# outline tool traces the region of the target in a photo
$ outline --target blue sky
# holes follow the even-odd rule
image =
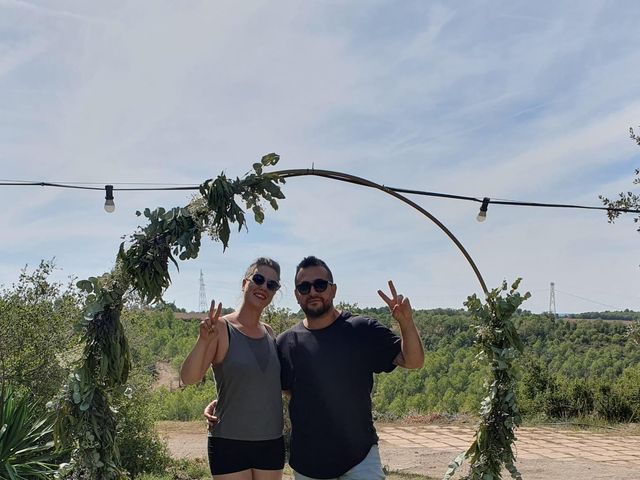
[[[0,0],[0,153],[1,179],[58,182],[197,184],[222,172],[240,177],[266,152],[280,153],[279,169],[312,167],[349,173],[391,186],[499,199],[599,205],[598,197],[632,189],[633,169],[640,167],[640,150],[628,137],[628,127],[640,127],[640,28],[640,3],[633,1],[541,2],[497,1],[455,2],[389,1],[315,2],[111,1],[105,2]],[[267,212],[265,223],[232,236],[230,248],[223,254],[220,245],[207,241],[198,260],[183,263],[164,299],[189,309],[198,308],[199,272],[203,269],[208,297],[236,306],[243,270],[255,256],[271,255],[283,265],[284,287],[275,305],[295,308],[292,279],[295,264],[308,253],[322,257],[334,268],[339,300],[364,306],[384,306],[376,293],[391,277],[417,308],[460,307],[469,294],[479,292],[478,282],[462,256],[444,234],[411,209],[378,192],[323,179],[306,177],[289,180],[279,212]],[[533,296],[523,307],[538,312],[549,308],[549,282],[555,282],[557,310],[563,312],[640,308],[640,242],[630,215],[610,226],[603,212],[490,206],[486,223],[475,222],[478,204],[414,196],[460,239],[477,263],[489,287],[520,277]],[[185,205],[191,197],[183,192],[116,192],[116,212],[103,212],[103,193],[33,187],[0,187],[2,234],[0,238],[0,283],[10,286],[24,266],[55,257],[59,279],[95,275],[111,269],[121,236],[131,233],[140,222],[133,212],[149,207]]]

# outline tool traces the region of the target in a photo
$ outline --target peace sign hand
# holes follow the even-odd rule
[[[398,295],[393,283],[390,279],[388,283],[391,294],[391,299],[385,293],[378,289],[378,293],[388,306],[394,319],[401,324],[412,321],[412,310],[409,299],[402,295]]]
[[[200,322],[199,334],[201,339],[206,342],[209,342],[216,339],[219,335],[218,322],[221,313],[222,307],[221,303],[219,303],[216,310],[215,301],[212,300],[208,316]]]

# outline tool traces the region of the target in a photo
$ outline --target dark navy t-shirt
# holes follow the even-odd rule
[[[307,329],[301,322],[279,336],[277,340],[281,366],[281,377],[282,389],[292,392],[289,409],[292,426],[290,458],[289,465],[301,474],[320,479],[340,476],[362,461],[378,439],[372,420],[371,405],[371,392],[373,384],[373,373],[390,372],[395,368],[393,361],[401,350],[400,338],[376,320],[343,312],[329,327],[317,330]]]

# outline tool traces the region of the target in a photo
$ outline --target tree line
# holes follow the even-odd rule
[[[638,312],[589,312],[566,319],[519,310],[514,320],[525,347],[524,354],[518,361],[521,378],[517,393],[521,412],[527,417],[544,420],[596,418],[611,422],[640,421],[640,348],[633,334],[640,320]],[[67,286],[50,280],[53,262],[44,262],[32,272],[23,271],[16,284],[0,290],[0,382],[5,390],[9,385],[16,397],[25,398],[36,413],[46,414],[46,405],[57,393],[69,373],[69,366],[79,354],[82,295],[71,281]],[[197,337],[198,321],[178,319],[174,314],[176,307],[143,309],[133,298],[122,319],[131,349],[133,368],[128,387],[118,400],[120,449],[126,469],[133,473],[163,468],[167,461],[166,449],[153,431],[153,421],[161,419],[189,420],[201,418],[202,409],[216,393],[210,374],[200,385],[170,391],[165,388],[154,388],[157,362],[168,362],[177,371]],[[417,413],[477,413],[484,393],[483,384],[487,372],[476,360],[474,346],[475,331],[468,311],[461,309],[415,310],[414,318],[426,351],[425,365],[417,370],[399,369],[375,379],[373,398],[375,414],[381,419],[394,419]],[[302,319],[301,313],[285,309],[271,308],[265,311],[265,321],[280,333]],[[386,325],[396,328],[387,309],[343,304],[340,308],[376,318]]]

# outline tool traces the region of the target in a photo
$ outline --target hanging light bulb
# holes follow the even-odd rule
[[[484,197],[481,205],[480,210],[476,218],[478,222],[484,222],[486,219],[487,215],[488,205],[490,201],[490,198],[486,197]]]
[[[105,197],[104,210],[109,213],[110,213],[114,212],[115,208],[115,206],[113,194],[113,186],[111,185],[105,185],[105,191],[106,193]]]

